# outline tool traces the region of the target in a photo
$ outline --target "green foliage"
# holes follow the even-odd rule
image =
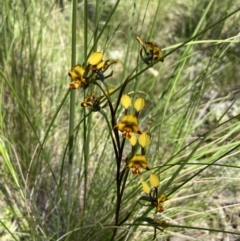
[[[209,1],[154,0],[124,1],[41,1],[29,0],[15,1],[3,0],[0,11],[0,95],[0,239],[6,240],[150,240],[156,236],[158,240],[167,240],[181,236],[201,240],[237,239],[239,235],[239,145],[239,66],[240,55],[238,25],[240,15],[239,0]],[[129,145],[128,140],[122,141],[121,131],[111,131],[124,115],[119,103],[122,94],[130,95],[133,102],[140,97],[145,100],[145,107],[139,114],[140,130],[147,130],[151,135],[150,145],[145,148]],[[96,51],[104,53],[103,60],[109,59],[115,61],[103,75],[111,75],[102,84],[100,74],[89,77],[92,82],[87,89],[70,90],[68,73],[77,63],[87,68],[89,56]],[[148,179],[151,172],[161,178],[157,193],[166,193],[168,200],[163,204],[164,212],[155,213],[156,200],[142,192],[140,182]],[[136,40],[137,35],[145,41],[152,41],[162,49],[164,61],[144,59],[146,52]],[[133,156],[140,153],[146,155],[150,169],[136,176],[125,166],[130,165]],[[116,90],[108,96],[104,92],[109,88]],[[88,107],[94,101],[94,105],[88,109],[80,107],[82,102]],[[87,98],[93,91],[99,99]],[[120,176],[122,181],[115,180]],[[113,147],[113,140],[117,148]]]

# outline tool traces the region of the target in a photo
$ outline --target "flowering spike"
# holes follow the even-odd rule
[[[137,117],[131,114],[127,114],[129,115],[125,115],[120,121],[114,128],[118,129],[119,131],[123,132],[123,137],[126,138],[131,138],[132,133],[136,133],[140,134],[142,132],[139,129],[139,125]]]

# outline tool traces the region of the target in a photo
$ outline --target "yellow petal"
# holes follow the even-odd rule
[[[147,159],[145,155],[137,154],[135,154],[128,165],[130,167],[134,165],[136,163],[141,166],[141,168],[148,170],[149,170],[148,163]]]
[[[69,71],[68,75],[73,79],[75,79],[79,77],[78,74],[73,71]]]
[[[167,196],[165,194],[161,194],[159,198],[158,199],[158,203],[161,203],[167,200]]]
[[[122,96],[121,99],[121,103],[125,109],[128,109],[131,105],[131,98],[127,95],[126,94]]]
[[[120,122],[120,123],[117,124],[114,128],[119,130],[120,131],[124,131],[125,125],[125,124]]]
[[[74,71],[82,76],[83,76],[85,71],[84,67],[80,65],[76,65],[73,69],[73,71]]]
[[[137,117],[131,114],[127,114],[129,115],[125,115],[120,122],[124,124],[124,125],[128,125],[132,127],[134,131],[135,132],[137,133],[139,131],[138,126],[138,121]]]
[[[100,52],[95,52],[91,54],[88,60],[88,63],[91,65],[96,65],[102,60],[103,54]]]
[[[139,144],[142,145],[140,146],[144,148],[149,144],[150,140],[150,136],[145,132],[143,132],[139,137],[138,142],[139,140]]]
[[[150,170],[150,169],[147,164],[148,163],[143,162],[139,162],[139,164],[141,167],[142,168],[146,170]]]
[[[80,65],[77,65],[73,67],[73,68],[68,74],[71,78],[76,79],[76,78],[81,79],[83,76],[85,71],[84,67]]]
[[[137,138],[135,134],[133,132],[131,135],[131,138],[129,138],[129,141],[132,146],[135,146],[137,141]]]
[[[139,36],[136,36],[136,40],[143,46],[144,45],[142,41]]]
[[[155,187],[156,188],[159,186],[160,182],[158,178],[155,174],[150,174],[150,182],[151,186]]]
[[[146,194],[150,194],[151,189],[150,188],[146,181],[143,181],[141,182],[143,190]]]
[[[147,163],[147,160],[145,155],[137,154],[135,154],[131,160],[130,162],[138,162]]]
[[[130,138],[132,133],[136,133],[141,134],[141,131],[139,130],[139,126],[137,117],[131,114],[130,114],[123,116],[123,117],[120,121],[114,128],[114,129],[118,129],[119,131],[123,132],[124,137]]]
[[[132,168],[135,163],[134,162],[130,162],[127,166],[127,167]]]
[[[134,102],[134,107],[136,110],[138,112],[144,108],[145,104],[145,102],[143,98],[139,98],[135,100],[137,101]]]
[[[107,66],[107,62],[110,60],[102,61],[104,60],[100,61],[97,65],[97,68],[98,70],[106,67]]]

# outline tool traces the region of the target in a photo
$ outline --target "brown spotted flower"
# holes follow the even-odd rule
[[[159,196],[158,195],[158,188],[160,184],[160,182],[158,178],[155,174],[150,174],[150,183],[152,187],[153,188],[150,188],[146,181],[142,181],[142,187],[144,192],[150,196],[151,201],[151,205],[155,207],[156,207],[156,212],[163,212],[164,210],[162,203],[166,201],[167,200],[167,196],[163,193]]]
[[[133,133],[137,133],[139,134],[142,132],[139,129],[139,125],[137,117],[131,114],[128,114],[124,116],[123,117],[120,121],[114,128],[115,128],[122,132],[124,138],[131,138],[131,137]]]
[[[121,96],[120,102],[123,107],[124,107],[125,111],[124,110],[125,115],[117,126],[114,127],[123,132],[123,137],[127,137],[129,141],[129,143],[133,146],[135,146],[137,142],[137,137],[135,133],[141,134],[139,137],[139,144],[140,144],[142,148],[144,148],[148,145],[150,141],[150,137],[146,132],[142,133],[139,129],[138,124],[138,116],[140,111],[144,108],[145,104],[145,100],[142,98],[138,98],[133,102],[131,97],[129,95],[125,94]],[[134,114],[129,114],[129,112],[132,106],[135,109]]]
[[[147,170],[149,170],[147,159],[145,155],[144,155],[137,154],[132,157],[134,158],[132,158],[127,166],[127,167],[132,169],[132,173],[137,175],[141,173],[141,168]]]
[[[100,108],[99,103],[100,105],[100,101],[103,97],[104,96],[96,97],[95,98],[95,93],[93,92],[92,94],[88,95],[85,99],[81,104],[82,107],[91,107],[93,111],[98,111]]]
[[[74,66],[73,68],[68,74],[73,80],[70,84],[70,88],[73,89],[77,89],[78,87],[87,88],[89,84],[87,80],[84,76],[85,72],[85,70],[83,66],[78,64],[79,65]]]
[[[146,64],[150,64],[155,61],[160,60],[162,62],[164,62],[164,59],[162,57],[162,52],[160,47],[152,42],[148,41],[143,42],[138,35],[136,38],[137,40],[142,46],[143,47],[140,52],[140,55],[142,59]],[[144,50],[144,54],[143,56],[143,52]]]
[[[107,75],[109,76],[104,76],[103,74],[109,67],[111,65],[117,62],[113,61],[114,62],[108,62],[111,60],[102,60],[103,56],[103,53],[99,52],[95,52],[91,54],[88,60],[88,65],[90,69],[90,71],[96,74],[102,81],[107,78],[111,76],[113,74]]]
[[[156,212],[163,212],[164,210],[163,205],[162,207],[162,203],[166,201],[167,200],[167,196],[165,194],[161,194],[159,198],[158,196],[157,202],[155,204],[156,208]]]

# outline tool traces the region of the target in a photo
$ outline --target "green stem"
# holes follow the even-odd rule
[[[94,37],[93,51],[97,51],[97,42],[98,44],[97,39],[98,30],[99,22],[99,17],[100,1],[98,0],[96,0],[95,7],[95,17],[94,21],[95,29],[93,39]]]
[[[88,52],[87,54],[88,46],[88,0],[84,0],[84,66],[88,65],[87,64],[87,58]]]
[[[68,165],[68,189],[67,210],[67,230],[70,231],[71,210],[71,204],[72,184],[72,180],[71,182],[72,176],[72,167],[74,152],[74,126],[75,106],[75,91],[71,89],[70,96],[70,110],[69,131],[69,144]],[[73,0],[72,7],[72,51],[71,66],[73,67],[76,63],[76,16],[77,4],[77,0]]]
[[[98,28],[95,29],[94,36],[96,36],[95,40],[96,44],[100,38],[105,31],[106,27],[109,26],[109,23],[113,15],[116,10],[118,5],[120,2],[120,0],[117,0],[107,19],[103,27],[102,26],[101,31],[98,36],[96,33],[98,32]],[[90,48],[90,54],[95,48],[95,46],[92,46],[91,50]],[[97,12],[97,9],[96,10]]]
[[[87,115],[86,108],[84,108],[83,114],[84,112],[83,132],[83,148],[84,168],[84,196],[83,207],[83,211],[84,213],[86,209],[87,197],[88,175],[87,169],[88,170],[89,150],[90,139],[91,127],[92,115],[90,115],[87,119]],[[88,0],[84,0],[84,66],[87,66],[88,52]],[[86,97],[86,93],[84,90],[84,100]]]

